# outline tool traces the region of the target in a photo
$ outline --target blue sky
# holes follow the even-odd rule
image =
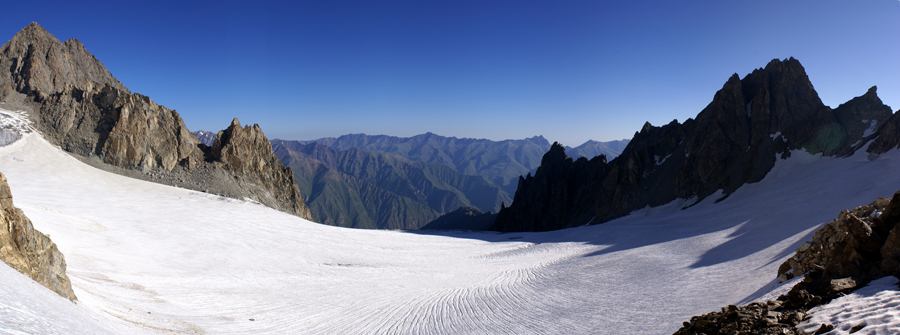
[[[602,141],[629,138],[647,121],[657,125],[693,117],[704,108],[733,72],[743,76],[777,58],[795,57],[800,60],[825,104],[834,107],[877,85],[880,98],[895,111],[900,107],[900,0],[827,1],[416,1],[224,2],[156,1],[138,5],[131,2],[16,2],[4,5],[5,18],[0,24],[0,38],[7,40],[33,20],[60,39],[78,38],[127,87],[179,112],[191,130],[221,130],[236,116],[244,123],[259,123],[269,138],[309,139],[353,133],[411,136],[431,131],[439,135],[503,140],[540,135],[573,147],[589,139]]]

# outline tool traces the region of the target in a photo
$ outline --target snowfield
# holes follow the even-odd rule
[[[745,304],[781,288],[775,277],[777,268],[820,225],[835,218],[841,209],[857,207],[900,190],[900,156],[895,150],[869,162],[867,152],[843,159],[824,158],[799,152],[779,162],[762,182],[745,186],[717,204],[715,196],[683,211],[692,201],[680,200],[661,207],[647,208],[606,224],[542,233],[417,232],[358,230],[319,225],[257,204],[127,178],[86,166],[32,132],[0,150],[0,170],[9,180],[15,202],[33,221],[35,228],[49,235],[65,256],[77,303],[71,303],[0,263],[0,333],[229,334],[370,334],[374,333],[435,334],[518,334],[541,333],[660,334],[672,333],[692,316],[707,313],[729,304]],[[6,119],[18,115],[3,111]]]

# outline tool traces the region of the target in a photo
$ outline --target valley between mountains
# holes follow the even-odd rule
[[[891,311],[899,302],[896,276],[900,275],[900,223],[900,160],[900,113],[881,103],[876,87],[837,107],[824,106],[798,59],[776,59],[744,76],[732,75],[697,117],[656,127],[647,122],[630,140],[586,143],[573,149],[537,136],[521,140],[496,141],[449,137],[428,133],[408,138],[357,134],[307,141],[269,140],[258,125],[243,125],[236,118],[220,132],[189,131],[178,113],[126,88],[75,38],[63,43],[34,22],[0,48],[0,256],[7,265],[0,266],[0,332],[22,334],[459,334],[652,334],[779,333],[879,334],[900,332],[900,318]]]

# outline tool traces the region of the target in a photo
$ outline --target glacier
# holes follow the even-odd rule
[[[900,155],[896,149],[872,159],[862,150],[847,158],[822,157],[797,150],[777,164],[761,182],[745,185],[726,197],[710,197],[684,210],[684,200],[637,211],[609,223],[541,233],[433,232],[359,230],[320,225],[258,204],[133,179],[95,169],[46,142],[37,132],[23,132],[18,140],[0,148],[0,171],[8,177],[16,206],[22,208],[38,230],[50,235],[65,256],[77,302],[62,298],[0,263],[0,333],[89,334],[270,334],[293,333],[328,334],[410,333],[529,334],[533,333],[664,334],[673,332],[692,316],[717,310],[724,305],[752,302],[786,289],[776,278],[777,267],[820,226],[836,217],[841,209],[857,207],[900,190]],[[7,118],[24,117],[21,113],[0,111]]]

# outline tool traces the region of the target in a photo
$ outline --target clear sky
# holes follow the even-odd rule
[[[776,58],[794,57],[800,60],[825,104],[834,107],[877,85],[880,98],[895,111],[900,107],[900,0],[710,1],[285,1],[211,2],[171,1],[135,2],[129,1],[89,2],[18,1],[3,4],[0,37],[4,42],[29,23],[35,20],[62,41],[76,37],[127,87],[179,112],[191,130],[222,130],[236,116],[244,123],[258,123],[269,138],[305,140],[354,133],[408,136],[429,132],[447,136],[501,139],[518,139],[538,135],[573,147],[589,139],[605,141],[630,137],[647,121],[659,125],[696,116],[734,72],[742,77]]]

